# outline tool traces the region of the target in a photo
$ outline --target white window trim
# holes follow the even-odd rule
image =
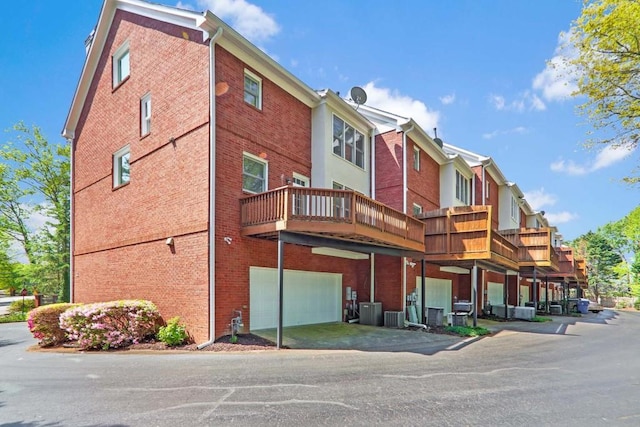
[[[414,146],[413,149],[413,166],[414,170],[419,171],[420,171],[420,148]]]
[[[112,56],[112,72],[113,88],[115,88],[128,78],[130,76],[131,68],[131,58],[129,46],[129,41],[127,40],[116,50]],[[129,73],[125,76],[119,79],[120,63],[120,59],[129,52]]]
[[[423,210],[422,206],[415,203],[413,203],[413,209],[414,215],[416,214],[420,214],[423,212],[422,208]]]
[[[305,185],[303,187],[307,188],[310,187],[310,178],[307,176],[294,172],[293,172],[292,177],[293,175],[293,178],[305,183]],[[296,186],[301,186],[294,182],[293,185]]]
[[[262,100],[263,88],[262,79],[248,69],[244,69],[244,73],[243,77],[247,77],[247,76],[256,82],[258,86],[257,105],[250,103],[245,100],[245,102],[251,105],[260,110],[262,110]],[[244,86],[244,78],[243,79],[243,99],[245,91],[246,93],[246,89]]]
[[[520,207],[515,196],[512,195],[511,200],[511,218],[515,221],[513,222],[519,223],[520,221]]]
[[[346,161],[362,170],[366,170],[366,151],[367,133],[362,131],[343,118],[336,114],[333,113],[331,123],[331,153],[336,156]],[[341,154],[334,153],[334,121],[336,117],[343,122],[343,128]],[[345,134],[345,130],[347,126],[351,127],[354,131],[354,135],[352,153],[353,160],[346,158],[346,146],[347,144]],[[355,133],[363,135],[362,165],[357,165],[357,138]]]
[[[120,159],[128,153],[130,157],[130,145],[126,145],[118,150],[113,154],[113,187],[116,188],[126,184],[130,182],[130,176],[128,181],[124,182],[120,182],[120,174],[121,176],[120,170],[121,168]]]
[[[260,163],[264,164],[265,168],[264,179],[264,187],[262,192],[268,191],[268,168],[269,164],[268,161],[260,157],[247,152],[243,152],[243,161],[242,176],[244,176],[244,158],[247,157],[251,159]],[[251,194],[260,194],[255,192],[245,189],[243,183],[242,191]]]
[[[470,189],[471,182],[470,178],[466,177],[463,173],[456,169],[455,190],[456,194],[455,195],[456,199],[466,205],[470,205],[470,199],[471,187]],[[459,175],[461,180],[464,185],[464,191],[458,184],[458,177]],[[460,193],[462,194],[458,194],[458,188],[460,188]]]
[[[151,120],[152,110],[151,93],[147,93],[141,98],[140,109],[140,114],[141,122],[140,126],[141,132],[141,136],[145,136],[151,132]],[[144,107],[148,104],[148,109]]]

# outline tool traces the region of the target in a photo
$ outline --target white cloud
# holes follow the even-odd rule
[[[541,91],[544,98],[549,101],[561,101],[569,98],[573,92],[577,90],[578,73],[576,68],[567,62],[576,57],[577,53],[575,49],[569,42],[571,35],[571,31],[559,33],[558,43],[555,49],[553,58],[547,62],[545,69],[536,75],[533,80],[532,85],[534,90]]]
[[[497,111],[513,111],[517,112],[532,111],[542,111],[546,109],[546,105],[544,103],[537,95],[529,91],[525,91],[519,94],[518,94],[516,98],[509,102],[501,95],[489,94],[489,101]]]
[[[429,130],[438,127],[438,122],[440,117],[440,113],[429,109],[422,101],[416,100],[408,96],[402,95],[395,90],[377,87],[374,82],[369,82],[363,87],[367,94],[367,105],[402,116],[412,118],[425,130]]]
[[[450,94],[440,97],[439,99],[443,105],[449,105],[454,103],[456,98],[455,92],[454,94]]]
[[[518,126],[518,127],[510,129],[504,130],[495,130],[491,132],[482,134],[482,138],[488,140],[500,135],[519,134],[523,134],[527,132],[527,128],[526,128],[522,126]]]
[[[198,6],[209,10],[233,27],[237,31],[252,42],[257,43],[268,41],[270,38],[279,33],[280,27],[272,15],[268,14],[261,8],[244,0],[197,0]],[[180,1],[177,7],[186,8],[191,8]]]
[[[576,214],[565,211],[555,213],[546,213],[545,216],[551,225],[555,225],[570,222],[580,217]]]
[[[526,192],[524,192],[524,196],[527,201],[531,207],[535,210],[540,210],[542,207],[555,205],[557,198],[555,195],[545,192],[545,190],[543,187],[539,189]]]
[[[571,160],[566,161],[561,159],[551,164],[550,169],[555,172],[558,172],[576,176],[583,175],[611,166],[629,156],[637,147],[632,147],[632,144],[625,144],[616,147],[609,145],[602,149],[596,156],[594,161],[580,165]]]

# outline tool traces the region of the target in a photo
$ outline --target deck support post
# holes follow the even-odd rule
[[[427,317],[425,303],[426,305],[426,262],[424,258],[421,261],[421,302],[420,302],[422,309],[422,323],[426,325],[427,323]]]
[[[475,260],[471,271],[472,300],[473,306],[474,307],[473,312],[473,326],[477,328],[477,314],[478,310],[477,299],[477,290],[478,288],[477,267]]]
[[[283,271],[284,246],[284,242],[281,237],[279,232],[278,241],[278,271],[277,275],[278,281],[278,289],[277,293],[278,299],[278,315],[277,334],[276,345],[277,349],[281,349],[282,345],[283,331],[283,286],[284,282]]]

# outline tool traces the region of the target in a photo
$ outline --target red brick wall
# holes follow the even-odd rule
[[[74,301],[89,302],[128,298],[145,298],[155,302],[165,318],[180,314],[196,341],[208,337],[207,225],[208,215],[208,47],[194,40],[201,40],[201,33],[117,11],[76,130],[74,161]],[[128,144],[131,151],[131,183],[116,190],[112,189],[112,153]],[[129,41],[131,69],[130,77],[114,90],[112,86],[112,54],[125,40]],[[150,135],[140,138],[140,98],[149,92],[152,99],[152,122]],[[164,242],[170,235],[176,240],[173,252]],[[173,136],[175,144],[168,143]]]
[[[407,181],[408,193],[407,210],[408,214],[412,213],[413,202],[423,207],[423,212],[439,209],[440,195],[440,167],[438,163],[427,154],[424,150],[420,150],[420,170],[416,171],[413,166],[413,157],[414,147],[418,146],[408,137],[407,162],[408,167],[407,172]]]
[[[398,133],[394,131],[375,136],[376,164],[376,176],[375,180],[376,192],[376,199],[401,212],[403,208],[403,194],[402,169],[403,165],[402,148],[402,133]]]

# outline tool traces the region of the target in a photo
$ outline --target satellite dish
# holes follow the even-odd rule
[[[367,102],[367,95],[365,91],[360,87],[355,86],[351,89],[350,93],[352,101],[354,101],[358,106]]]
[[[434,140],[434,141],[441,149],[443,146],[443,142],[440,138],[436,137]]]

